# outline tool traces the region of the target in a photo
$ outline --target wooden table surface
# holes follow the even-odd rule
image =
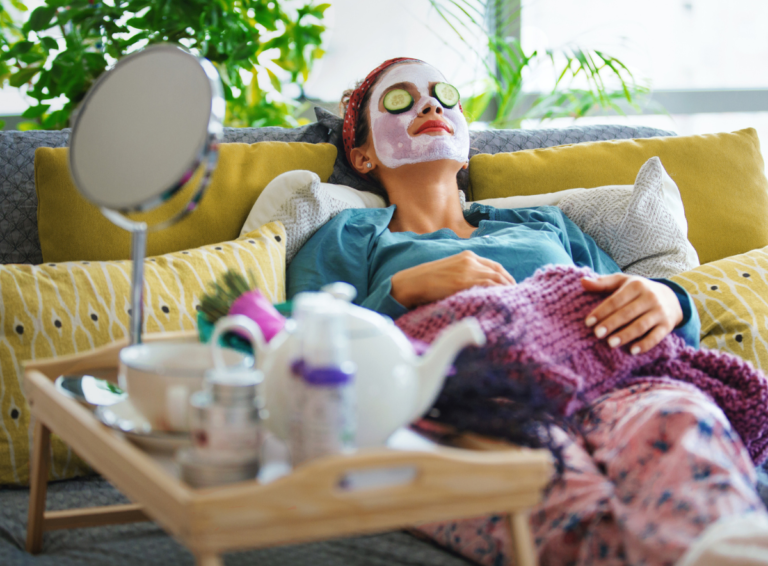
[[[121,434],[101,424],[88,409],[57,391],[52,383],[59,375],[98,372],[114,380],[122,341],[87,353],[25,364],[25,390],[36,422],[33,452],[27,550],[34,553],[41,549],[43,531],[152,519],[196,554],[198,564],[220,565],[220,553],[233,550],[356,535],[401,528],[429,522],[494,513],[509,513],[518,566],[536,564],[526,511],[541,500],[541,493],[553,473],[551,454],[544,450],[516,449],[495,445],[503,449],[482,451],[443,447],[426,450],[364,449],[350,455],[319,458],[296,468],[292,472],[269,483],[254,481],[198,490],[184,483],[173,470],[125,439]],[[48,474],[50,431],[55,432],[85,460],[132,501],[132,505],[53,512],[44,512]],[[380,474],[383,469],[407,479],[403,483],[348,490],[345,478]],[[189,333],[146,337],[152,339],[190,339]]]

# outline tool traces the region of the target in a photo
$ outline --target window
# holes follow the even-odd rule
[[[558,47],[570,43],[604,49],[650,78],[654,89],[719,89],[768,88],[768,35],[765,28],[768,23],[768,3],[761,0],[738,0],[727,2],[720,0],[647,0],[641,3],[610,0],[528,0],[523,3],[522,20],[522,39],[530,46]]]
[[[458,86],[470,82],[475,72],[471,64],[474,58],[466,47],[434,9],[432,9],[428,0],[334,0],[327,12],[326,54],[316,65],[305,88],[305,93],[309,98],[331,102],[339,101],[342,91],[354,87],[355,82],[362,79],[373,69],[387,59],[405,56],[421,59],[435,65],[445,74],[448,81]]]
[[[642,4],[606,0],[524,0],[522,12],[522,40],[527,49],[554,48],[571,43],[604,50],[620,58],[642,77],[649,79],[655,101],[659,102],[670,114],[588,117],[579,121],[584,124],[613,122],[655,126],[686,135],[737,130],[754,126],[763,142],[763,154],[768,157],[768,38],[765,32],[768,21],[768,4],[760,0],[740,0],[729,2],[718,0],[648,0]],[[568,125],[573,120],[562,119],[551,122],[554,127]],[[538,78],[540,89],[547,78]],[[536,127],[527,122],[525,127]]]

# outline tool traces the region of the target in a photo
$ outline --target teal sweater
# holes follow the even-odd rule
[[[538,207],[518,209],[499,209],[474,203],[464,214],[467,221],[477,228],[468,239],[459,238],[450,228],[422,235],[411,232],[391,232],[388,228],[396,206],[378,209],[350,209],[339,214],[317,231],[295,256],[288,269],[288,298],[300,292],[317,290],[328,282],[345,281],[357,289],[356,303],[396,319],[408,310],[391,296],[391,278],[397,272],[427,262],[451,256],[466,250],[499,263],[519,282],[531,276],[538,269],[549,264],[573,265],[590,268],[601,275],[621,272],[616,263],[556,207]],[[657,279],[675,291],[685,318],[675,331],[690,345],[698,348],[700,322],[691,298],[681,286],[664,279]]]

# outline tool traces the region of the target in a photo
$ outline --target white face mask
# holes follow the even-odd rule
[[[369,105],[371,126],[374,148],[379,159],[386,167],[393,168],[408,164],[447,159],[464,163],[468,160],[469,150],[469,137],[467,124],[458,104],[452,108],[444,108],[431,93],[430,84],[445,82],[445,78],[434,68],[424,63],[399,64],[393,68],[381,79],[372,92]],[[379,109],[380,101],[389,88],[397,83],[410,83],[416,90],[413,106],[403,113],[393,114]],[[452,135],[448,133],[435,135],[424,133],[412,136],[407,132],[410,126],[428,105],[442,109],[442,119],[449,124],[453,131]]]

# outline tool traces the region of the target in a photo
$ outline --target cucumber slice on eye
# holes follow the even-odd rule
[[[452,85],[445,83],[437,83],[434,87],[434,94],[438,101],[446,108],[452,108],[458,104],[460,97],[458,90]]]
[[[384,109],[393,114],[398,114],[407,111],[412,107],[414,102],[413,98],[409,92],[403,89],[393,89],[384,96],[383,103]]]

